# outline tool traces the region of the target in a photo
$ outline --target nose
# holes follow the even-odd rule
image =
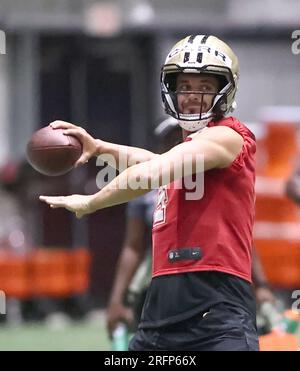
[[[190,93],[189,98],[190,100],[194,100],[199,101],[199,99],[200,95],[196,93],[192,93],[194,92]]]
[[[199,103],[203,102],[203,94],[194,92],[189,92],[191,93],[187,94],[186,99],[187,102],[195,102]]]

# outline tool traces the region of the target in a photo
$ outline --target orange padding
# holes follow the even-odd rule
[[[21,255],[5,250],[0,250],[0,289],[9,297],[14,297],[22,299],[37,296],[66,297],[75,294],[83,293],[88,289],[90,276],[90,253],[88,249],[84,248],[69,249],[65,248],[38,248],[25,255]]]
[[[292,334],[286,333],[271,333],[269,334],[260,336],[259,338],[259,342],[260,350],[263,351],[296,351],[300,349],[298,341],[297,336]]]
[[[281,222],[295,222],[300,223],[299,206],[285,196],[266,195],[256,194],[256,200],[255,221]]]
[[[290,240],[260,239],[256,239],[254,243],[264,269],[265,274],[270,284],[283,288],[292,288],[299,287],[300,283],[300,241]]]
[[[297,123],[289,122],[268,122],[266,125],[266,137],[258,143],[262,148],[259,149],[265,151],[266,158],[263,169],[259,169],[261,173],[266,176],[278,178],[286,178],[293,171],[295,164],[294,160],[297,154],[298,149],[297,140],[297,131],[298,127]]]

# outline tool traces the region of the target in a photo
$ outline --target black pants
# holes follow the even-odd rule
[[[241,308],[231,307],[225,304],[218,304],[205,313],[202,313],[187,320],[164,327],[153,329],[145,329],[139,328],[129,345],[129,351],[161,351],[165,350],[176,351],[258,351],[259,349],[257,332],[255,319]]]

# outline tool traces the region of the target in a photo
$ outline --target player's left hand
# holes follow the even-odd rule
[[[70,211],[75,213],[76,217],[80,218],[83,216],[92,212],[90,204],[91,198],[89,195],[72,195],[68,196],[40,196],[39,199],[44,202],[48,204],[52,208],[65,208]]]

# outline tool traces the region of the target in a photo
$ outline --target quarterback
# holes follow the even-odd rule
[[[153,184],[160,186],[153,224],[153,253],[152,280],[146,298],[138,330],[129,345],[129,350],[195,350],[258,350],[258,340],[255,320],[256,308],[251,280],[252,240],[252,230],[254,218],[255,138],[248,128],[237,119],[229,115],[234,110],[239,74],[238,59],[230,47],[214,35],[190,35],[181,40],[169,51],[161,72],[161,94],[166,113],[175,118],[182,129],[183,142],[160,155],[139,148],[117,145],[93,138],[83,128],[59,120],[50,124],[55,128],[63,128],[67,134],[74,135],[83,143],[83,153],[77,164],[82,165],[93,156],[108,154],[115,159],[114,166],[118,168],[120,156],[127,156],[129,166],[107,185],[94,195],[40,196],[41,200],[49,204],[51,208],[63,207],[75,213],[78,218],[101,209],[129,201],[150,191]],[[179,168],[188,165],[191,171],[190,177],[195,177],[199,171],[197,164],[200,155],[203,160],[201,171],[203,175],[203,193],[201,197],[189,199],[185,183],[177,187]],[[143,187],[131,187],[135,179],[142,180]]]

